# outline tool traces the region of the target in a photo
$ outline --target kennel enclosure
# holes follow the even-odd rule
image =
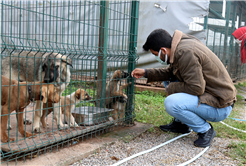
[[[105,104],[105,99],[110,98],[115,99],[120,96],[107,96],[106,87],[109,83],[110,78],[116,70],[127,72],[131,72],[135,67],[136,62],[139,57],[136,53],[139,1],[1,1],[1,67],[0,71],[2,72],[3,60],[7,58],[12,59],[31,58],[28,56],[24,57],[20,57],[21,52],[25,51],[35,53],[54,53],[61,54],[72,60],[72,67],[67,66],[71,73],[70,82],[67,82],[61,79],[55,82],[48,82],[55,85],[64,83],[69,84],[65,89],[61,96],[68,96],[74,92],[79,88],[86,90],[93,100],[76,102],[76,108],[80,114],[84,114],[85,119],[88,123],[84,123],[81,119],[77,120],[79,127],[70,126],[67,128],[58,128],[53,114],[48,114],[47,119],[50,128],[44,129],[41,126],[41,132],[37,133],[36,137],[29,138],[25,138],[18,133],[18,128],[16,114],[19,114],[18,109],[10,114],[8,124],[11,124],[12,130],[6,130],[8,135],[15,138],[14,142],[1,143],[1,162],[9,164],[20,159],[24,161],[28,158],[32,158],[41,154],[49,152],[78,143],[93,136],[99,135],[105,132],[113,130],[119,126],[111,117],[112,113]],[[134,116],[134,107],[133,78],[127,77],[118,80],[119,85],[133,83],[121,92],[126,94],[128,98],[125,108],[125,115],[123,119],[118,119],[125,125],[129,125],[133,122]],[[41,109],[35,110],[35,103],[27,106],[24,113],[24,119],[32,120],[36,110],[41,112]],[[36,63],[31,68],[27,62],[25,67],[31,71],[36,72]],[[32,132],[34,126],[25,124],[25,131]],[[92,113],[87,111],[88,108],[97,110],[98,114],[93,114],[93,118],[91,118]],[[52,67],[48,65],[48,74],[52,73]],[[58,116],[64,121],[66,115],[62,114]],[[61,60],[56,65],[62,65],[62,59],[58,59]],[[54,109],[54,107],[49,107],[42,110],[50,109]],[[31,81],[28,85],[36,83]],[[11,65],[7,67],[11,70]],[[69,106],[71,102],[65,104]],[[59,107],[66,106],[60,104]]]

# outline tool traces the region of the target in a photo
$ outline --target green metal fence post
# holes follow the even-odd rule
[[[222,61],[225,66],[226,66],[225,61],[226,63],[226,57],[228,53],[227,48],[228,35],[229,23],[230,16],[231,6],[231,1],[227,1],[226,4],[226,16],[225,20],[226,18],[225,31],[224,46],[223,58]]]
[[[137,45],[138,21],[139,2],[137,1],[132,1],[131,8],[131,15],[130,28],[129,51],[130,57],[129,55],[129,60],[128,71],[129,73],[135,69],[135,62],[137,49]],[[134,78],[130,78],[129,81],[130,83],[131,81],[131,87],[130,85],[127,89],[127,94],[131,94],[131,96],[129,98],[127,108],[125,108],[129,110],[129,115],[127,116],[131,117],[129,119],[130,124],[133,120],[135,115],[132,114],[134,110],[133,101],[134,83]]]
[[[0,21],[1,33],[0,31],[1,35],[0,33],[1,36],[0,43],[0,64],[2,64],[2,21],[1,23],[2,19],[3,16],[1,12]],[[3,77],[0,77],[0,92],[1,92],[2,82],[1,78]],[[2,65],[0,68],[0,73],[2,76]],[[1,10],[0,11],[4,10],[2,9],[2,5],[0,6]],[[0,102],[1,100],[1,93],[0,94]],[[1,110],[0,112],[0,119],[1,117]],[[1,109],[1,104],[0,106],[0,111]]]
[[[241,67],[239,66],[238,65],[238,58],[240,55],[239,48],[240,50],[239,44],[236,43],[236,47],[235,45],[236,49],[236,50],[235,52],[236,56],[235,60],[236,59],[235,61],[236,75],[238,78],[238,72],[239,74],[241,69],[240,68],[238,70],[238,67]],[[239,12],[237,13],[239,13],[238,26],[239,27],[240,27],[242,20],[242,16],[243,12],[242,14],[242,8],[239,8]]]
[[[100,19],[99,38],[99,42],[98,55],[99,53],[98,60],[98,68],[97,77],[99,81],[98,82],[97,93],[98,91],[98,99],[100,99],[100,107],[105,107],[106,89],[107,70],[107,53],[108,35],[108,28],[109,12],[109,8],[108,10],[109,5],[109,1],[101,1],[100,4]],[[97,107],[99,106],[99,102],[97,102]]]
[[[231,28],[229,32],[230,36],[230,55],[229,53],[230,57],[230,65],[228,65],[228,72],[229,72],[231,77],[233,77],[233,73],[235,73],[235,68],[231,65],[233,65],[232,61],[232,57],[235,56],[235,44],[233,42],[234,38],[232,34],[236,28],[235,28],[236,12],[237,2],[232,2],[233,8],[232,20],[232,24]]]
[[[213,50],[211,51],[215,52],[215,44],[216,34],[217,32],[215,28],[214,32],[213,41]]]
[[[203,28],[205,31],[207,35],[206,41],[206,45],[207,45],[208,39],[208,30],[209,32],[208,27],[208,23],[207,25],[208,20],[208,16],[205,16],[204,19],[204,28]]]
[[[218,55],[220,60],[221,58],[221,45],[222,37],[222,33],[220,31],[220,41],[219,39],[220,42],[219,47],[219,51],[217,57]]]

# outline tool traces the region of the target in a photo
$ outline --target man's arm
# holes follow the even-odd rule
[[[173,80],[175,76],[173,74],[172,69],[170,66],[166,68],[150,69],[146,69],[147,75],[146,79],[147,78],[148,78],[147,83],[149,82],[160,81],[166,81]]]

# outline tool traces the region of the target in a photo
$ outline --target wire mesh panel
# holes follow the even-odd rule
[[[240,46],[236,43],[232,34],[236,29],[240,27],[245,25],[245,17],[243,14],[243,10],[245,13],[246,7],[245,2],[233,1],[224,1],[224,5],[222,1],[210,1],[210,9],[209,14],[207,18],[207,26],[206,24],[207,32],[207,45],[221,60],[227,69],[231,77],[235,81],[241,79],[245,79],[245,64],[242,64],[240,60]]]
[[[35,157],[42,153],[50,152],[79,142],[90,137],[103,132],[112,130],[118,126],[132,124],[134,116],[134,108],[133,79],[129,74],[135,67],[138,58],[136,54],[138,5],[138,1],[38,1],[34,2],[28,1],[1,1],[1,8],[1,110],[1,155],[2,163],[15,161],[17,164],[17,160]]]
[[[231,77],[234,81],[242,79],[245,79],[245,64],[241,63],[240,45],[236,43],[232,34],[236,29],[240,27],[245,26],[246,16],[245,18],[246,7],[246,3],[242,1],[210,1],[209,10],[209,15],[203,18],[194,18],[194,22],[190,28],[194,30],[200,30],[205,29],[207,33],[206,44],[219,58],[223,63],[227,69]]]

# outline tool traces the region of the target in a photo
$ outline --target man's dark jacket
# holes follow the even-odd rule
[[[170,65],[168,68],[154,69],[147,69],[147,74],[148,82],[159,81],[166,81],[172,79],[176,76],[180,82],[173,82],[168,85],[167,91],[169,95],[176,93],[187,93],[193,95],[199,96],[199,101],[198,106],[201,102],[217,108],[223,108],[233,104],[236,100],[236,96],[237,92],[229,75],[226,69],[223,64],[217,56],[207,47],[199,40],[192,36],[185,34],[180,31],[176,30],[173,36],[172,44],[171,46]]]

